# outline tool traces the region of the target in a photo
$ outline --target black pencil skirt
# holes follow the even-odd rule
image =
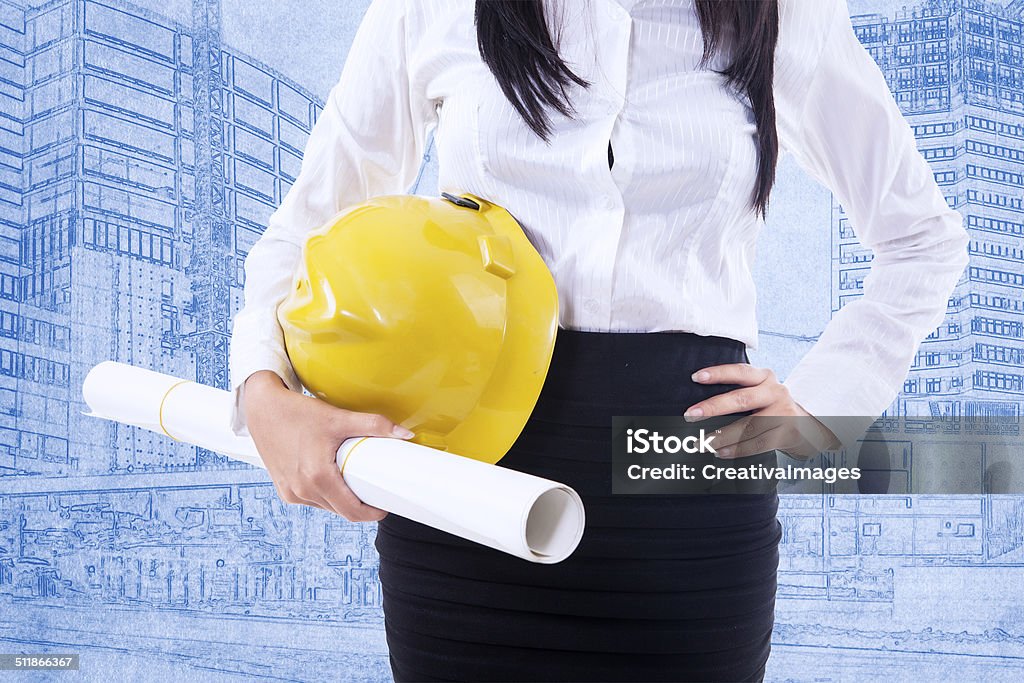
[[[733,389],[735,385],[699,385],[689,378],[696,369],[712,365],[748,361],[745,345],[733,339],[680,332],[626,333],[560,330],[543,392],[521,436],[498,465],[568,483],[585,501],[586,529],[577,550],[568,559],[553,565],[535,564],[389,513],[379,524],[376,538],[386,634],[394,680],[399,681],[761,681],[770,651],[781,527],[777,519],[778,493],[645,495],[611,495],[611,418],[615,415],[679,415],[695,401]]]

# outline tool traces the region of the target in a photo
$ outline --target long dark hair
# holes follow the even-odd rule
[[[575,113],[566,91],[574,83],[585,88],[591,84],[572,72],[559,55],[546,20],[543,0],[476,0],[475,12],[478,46],[482,59],[494,75],[504,94],[533,131],[547,142],[551,137],[551,125],[546,108],[550,107],[567,117]],[[778,32],[778,0],[695,0],[703,37],[703,55],[699,65],[704,68],[723,46],[729,27],[735,31],[730,65],[721,72],[728,86],[746,93],[753,111],[758,131],[758,174],[752,198],[752,205],[763,218],[766,213],[778,157],[778,142],[773,91],[774,55]]]

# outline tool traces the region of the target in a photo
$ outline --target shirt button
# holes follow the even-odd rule
[[[616,203],[614,198],[610,195],[604,197],[602,201],[602,206],[607,210],[611,210],[616,207]]]
[[[589,298],[585,300],[584,305],[585,310],[590,313],[596,313],[599,307],[597,300]]]

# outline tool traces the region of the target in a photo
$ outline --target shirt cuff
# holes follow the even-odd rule
[[[826,360],[823,365],[804,362],[799,364],[783,383],[792,398],[797,404],[831,431],[838,438],[839,446],[836,450],[844,450],[856,454],[859,450],[859,442],[870,427],[881,415],[894,398],[889,387],[867,368],[858,368],[855,363],[848,363],[842,371],[837,370],[840,364]]]
[[[817,420],[827,427],[837,438],[841,445],[836,450],[844,450],[853,455],[859,452],[859,442],[873,423],[877,420],[879,416],[828,416],[814,416]]]
[[[244,358],[231,367],[232,388],[232,406],[230,420],[230,426],[233,433],[238,436],[245,437],[250,437],[243,408],[244,400],[245,381],[254,373],[261,370],[269,370],[275,372],[284,382],[287,388],[302,394],[303,388],[286,354],[270,350],[255,356]]]

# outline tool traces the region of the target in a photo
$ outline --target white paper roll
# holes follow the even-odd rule
[[[397,439],[376,437],[360,437],[347,439],[339,448],[337,459],[347,485],[367,504],[533,562],[551,564],[566,559],[578,545],[584,532],[585,516],[582,500],[573,488],[554,481]],[[263,464],[252,438],[236,436],[230,429],[232,393],[120,362],[104,361],[91,368],[82,385],[83,397],[94,416],[148,429],[262,468]]]
[[[557,482],[396,439],[362,437],[344,441],[337,455],[345,480],[356,495],[365,502],[464,538],[537,562],[554,563],[566,558],[577,545],[583,533],[584,517],[582,501],[573,489]]]
[[[102,361],[87,373],[82,386],[83,397],[92,412],[85,414],[148,429],[187,443],[211,450],[258,467],[265,467],[252,438],[237,436],[229,429],[233,396],[228,392],[143,368],[112,361]]]

